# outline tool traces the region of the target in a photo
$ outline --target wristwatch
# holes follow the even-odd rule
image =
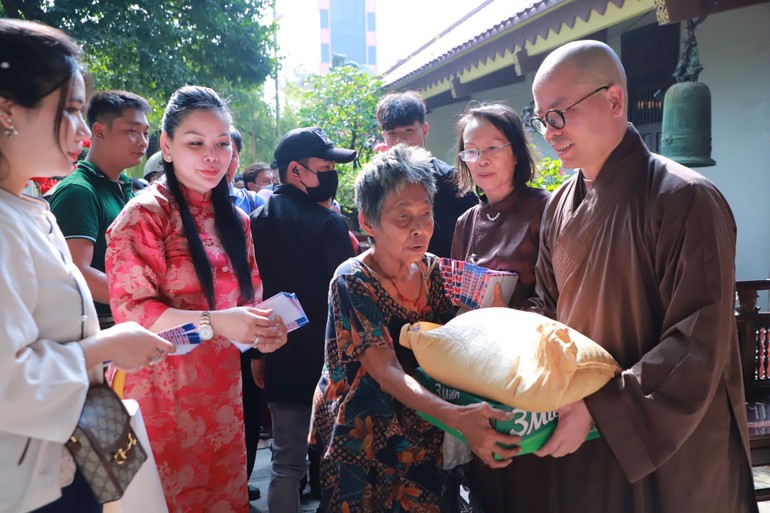
[[[210,324],[210,311],[205,311],[201,313],[198,329],[199,336],[202,341],[207,341],[213,338],[214,334],[213,330]]]

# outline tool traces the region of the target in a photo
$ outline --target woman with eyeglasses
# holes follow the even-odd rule
[[[457,125],[459,153],[456,164],[459,190],[464,194],[475,186],[481,198],[480,204],[469,209],[458,219],[452,245],[452,258],[466,261],[491,269],[518,272],[519,278],[508,307],[521,308],[529,297],[534,296],[535,277],[534,268],[537,258],[541,216],[550,195],[548,191],[527,186],[534,173],[534,163],[519,115],[507,105],[496,103],[470,106],[464,113]]]
[[[516,272],[520,276],[508,306],[523,309],[527,300],[535,294],[535,266],[538,255],[541,216],[550,195],[548,191],[527,186],[534,173],[534,163],[520,118],[516,112],[506,105],[496,103],[470,105],[457,123],[457,142],[459,151],[456,164],[458,187],[463,194],[475,186],[482,201],[464,213],[457,221],[451,252],[452,258],[467,261],[490,269]],[[485,513],[535,511],[545,511],[541,506],[545,497],[529,484],[528,477],[536,473],[539,477],[546,471],[548,462],[533,455],[517,456],[510,465],[501,469],[491,469],[476,457],[470,462],[468,474],[472,492],[481,503]],[[494,306],[505,306],[498,287]]]

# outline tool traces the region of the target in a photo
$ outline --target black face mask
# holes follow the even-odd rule
[[[319,183],[319,185],[315,187],[306,187],[307,195],[315,203],[326,201],[334,197],[336,194],[338,186],[338,175],[336,171],[316,172]]]

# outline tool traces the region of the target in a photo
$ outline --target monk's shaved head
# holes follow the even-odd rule
[[[626,77],[622,64],[613,50],[606,44],[595,41],[575,41],[556,49],[546,57],[535,76],[533,83],[533,95],[535,102],[535,114],[541,122],[540,128],[547,142],[556,152],[565,167],[580,168],[590,181],[596,177],[610,154],[623,138],[628,129]]]
[[[615,83],[621,86],[626,92],[626,76],[622,65],[616,53],[607,45],[598,41],[587,40],[571,42],[557,49],[548,55],[540,67],[534,79],[533,87],[537,87],[539,83],[550,78],[555,74],[568,74],[575,85],[585,85],[589,87],[598,87],[605,84]]]

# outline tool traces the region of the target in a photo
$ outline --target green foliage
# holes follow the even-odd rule
[[[232,83],[249,87],[261,84],[277,65],[271,57],[273,26],[260,25],[259,16],[272,0],[173,0],[160,2],[144,0],[0,0],[3,9],[8,16],[38,20],[65,30],[82,45],[85,53],[84,59],[95,80],[96,89],[126,89],[156,100],[164,106],[171,93],[179,87],[188,84],[210,85],[225,76]]]
[[[562,170],[561,159],[553,159],[546,157],[537,165],[537,169],[533,180],[528,183],[529,186],[537,188],[545,189],[549,191],[554,191],[570,176]]]
[[[338,172],[339,182],[338,191],[335,199],[340,203],[341,213],[348,217],[354,218],[357,214],[354,201],[354,183],[359,169],[352,164],[344,164],[335,166]]]
[[[299,126],[321,126],[338,147],[354,149],[359,153],[353,164],[337,166],[340,182],[337,198],[342,207],[343,213],[349,215],[353,214],[353,185],[358,169],[372,158],[373,150],[380,132],[374,114],[376,105],[382,94],[382,82],[367,71],[359,68],[352,63],[334,65],[326,75],[310,75],[305,82],[306,89],[301,93],[301,105],[297,119]]]
[[[208,85],[230,100],[236,126],[243,132],[245,149],[242,158],[243,166],[258,160],[271,161],[273,149],[279,136],[294,125],[294,115],[285,112],[277,131],[274,110],[262,100],[261,84],[276,69],[277,63],[272,56],[274,26],[260,24],[260,17],[265,9],[272,6],[272,0],[174,0],[159,2],[144,0],[0,0],[0,14],[41,21],[64,30],[83,46],[85,64],[93,78],[95,89],[123,89],[138,93],[148,99],[153,110],[147,117],[152,131],[159,130],[162,113],[172,92],[186,84]],[[131,176],[142,177],[143,163],[127,171]]]
[[[241,171],[249,164],[260,161],[270,163],[273,159],[273,152],[280,138],[283,134],[296,126],[296,117],[289,106],[282,111],[277,130],[274,107],[263,100],[263,86],[249,88],[241,87],[235,87],[225,82],[220,84],[215,88],[228,100],[235,125],[242,134],[244,147],[241,153]]]

